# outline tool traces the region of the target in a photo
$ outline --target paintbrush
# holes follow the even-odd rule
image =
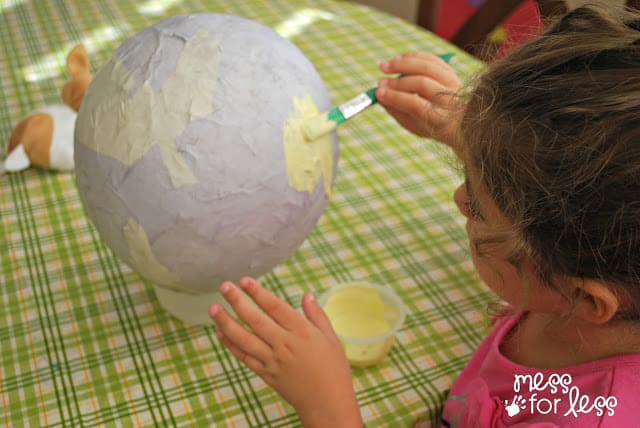
[[[326,112],[317,115],[304,121],[301,126],[304,137],[308,141],[312,141],[332,131],[338,126],[377,102],[375,94],[377,87],[374,87],[344,103]],[[443,60],[448,63],[454,55],[453,53],[447,53],[438,55]],[[403,74],[398,77],[403,77]]]

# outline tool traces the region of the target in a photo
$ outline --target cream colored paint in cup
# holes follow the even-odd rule
[[[383,337],[394,328],[384,315],[387,309],[375,288],[353,286],[334,291],[328,298],[324,308],[336,333],[341,337],[347,358],[352,366],[363,367],[375,364],[385,356],[393,344],[394,336]],[[375,337],[381,337],[377,341]]]

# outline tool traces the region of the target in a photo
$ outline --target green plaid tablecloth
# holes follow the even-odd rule
[[[116,258],[102,242],[83,212],[72,175],[34,169],[0,178],[0,427],[155,426],[287,427],[300,425],[293,410],[257,377],[236,361],[216,340],[214,328],[188,326],[172,318],[159,305],[151,287]],[[364,419],[369,427],[408,427],[417,419],[437,413],[445,394],[485,333],[485,307],[490,297],[473,271],[462,220],[451,199],[459,178],[446,149],[405,132],[377,106],[339,128],[341,155],[335,193],[319,223],[300,249],[261,281],[297,308],[304,291],[320,292],[334,284],[355,278],[394,286],[409,310],[408,317],[389,356],[378,367],[353,370],[353,380]],[[71,46],[82,41],[88,47],[93,73],[122,41],[156,21],[172,15],[199,12],[219,12],[239,15],[268,25],[295,43],[312,61],[329,88],[333,101],[339,103],[376,84],[378,62],[405,51],[457,52],[451,64],[462,76],[471,76],[481,65],[469,56],[415,26],[367,8],[344,2],[300,0],[152,0],[141,2],[123,0],[0,0],[0,135],[5,146],[15,123],[38,107],[59,102],[59,93],[65,81],[64,59]]]

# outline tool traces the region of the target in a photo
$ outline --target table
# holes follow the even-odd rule
[[[186,326],[162,310],[150,287],[115,257],[102,242],[84,214],[72,175],[34,169],[0,178],[0,425],[8,427],[175,426],[287,427],[300,425],[292,408],[258,378],[237,362],[217,341],[213,327]],[[340,128],[341,156],[334,196],[314,231],[292,257],[263,278],[264,285],[297,307],[304,291],[320,292],[337,283],[357,278],[394,286],[409,310],[408,317],[389,356],[377,367],[353,370],[353,380],[363,416],[368,427],[403,427],[436,414],[446,392],[486,332],[485,307],[491,296],[480,283],[470,261],[463,221],[451,199],[459,178],[447,150],[403,131],[380,107],[374,107]],[[316,66],[337,104],[376,84],[378,62],[404,51],[456,52],[452,65],[462,76],[470,76],[482,66],[476,60],[420,28],[368,8],[344,2],[300,0],[151,0],[147,1],[7,0],[0,2],[0,133],[5,144],[15,123],[41,105],[59,102],[59,92],[65,81],[64,58],[70,47],[81,40],[88,46],[93,72],[123,40],[150,24],[170,15],[197,12],[221,12],[239,15],[266,24],[294,42]]]

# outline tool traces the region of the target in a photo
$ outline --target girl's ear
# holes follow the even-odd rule
[[[78,76],[89,72],[89,61],[87,53],[85,47],[81,44],[74,47],[70,52],[67,57],[66,64],[67,70],[72,79]]]
[[[613,318],[617,312],[621,304],[617,295],[608,285],[600,281],[588,279],[577,279],[574,292],[575,302],[573,313],[586,321],[596,324],[604,324]]]

